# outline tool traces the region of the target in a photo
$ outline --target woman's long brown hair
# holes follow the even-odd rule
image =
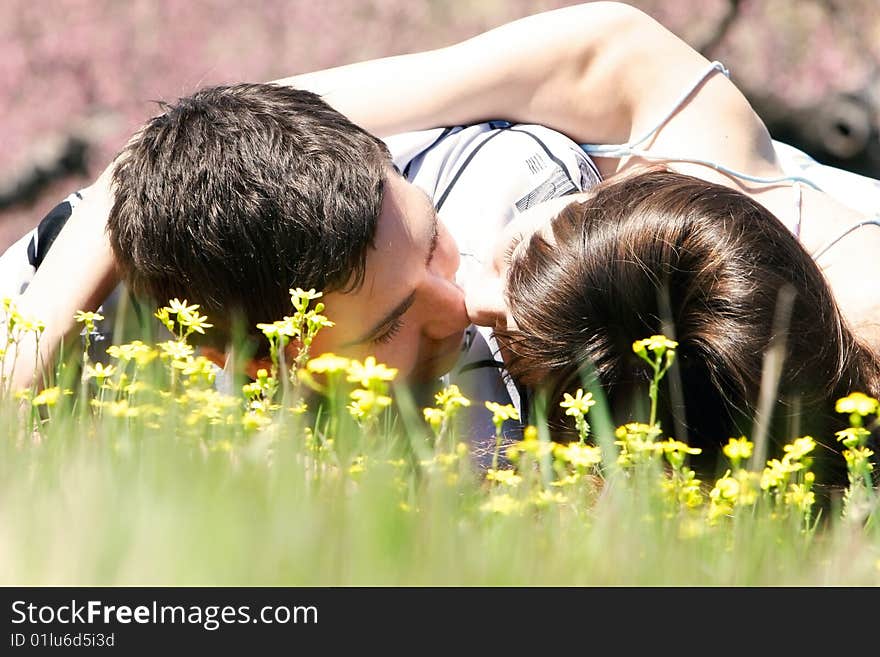
[[[512,261],[507,280],[507,301],[518,330],[498,333],[514,379],[548,392],[552,426],[563,433],[566,421],[557,408],[563,394],[583,385],[584,377],[593,377],[604,389],[617,422],[646,419],[633,416],[637,400],[644,398],[651,372],[632,350],[633,341],[663,332],[678,341],[676,381],[680,381],[683,409],[666,396],[664,429],[683,428],[691,445],[703,448],[702,467],[715,467],[720,446],[730,437],[750,433],[758,401],[764,356],[774,336],[774,316],[781,289],[794,292],[775,413],[770,437],[778,445],[795,437],[783,434],[793,426],[820,442],[815,466],[833,480],[845,482],[845,467],[832,431],[845,426],[832,407],[837,398],[857,390],[876,396],[880,391],[880,362],[874,353],[859,343],[847,327],[820,269],[784,225],[759,203],[737,191],[693,177],[662,170],[652,170],[617,182],[603,183],[587,201],[570,203],[551,223],[552,239],[533,234],[524,252]]]

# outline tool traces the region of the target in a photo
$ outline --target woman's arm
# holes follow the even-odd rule
[[[611,71],[596,65],[598,55],[613,49],[617,37],[646,16],[628,5],[610,2],[595,2],[530,16],[499,27],[446,48],[367,61],[278,80],[274,82],[314,91],[357,124],[379,136],[445,125],[468,124],[490,119],[506,118],[515,121],[538,121],[584,141],[602,136],[624,136],[625,123],[618,112],[625,99],[619,86],[612,83]],[[585,106],[577,102],[580,88],[604,89],[602,96]]]
[[[313,90],[355,122],[380,135],[444,125],[466,124],[497,118],[547,125],[582,143],[625,143],[653,127],[709,65],[708,61],[675,35],[641,11],[623,3],[594,2],[526,17],[446,48],[419,53],[369,61],[283,79],[275,82]],[[727,166],[757,175],[779,174],[768,132],[743,95],[723,75],[714,74],[647,145],[647,150],[664,155],[698,157],[723,161]],[[629,168],[635,161],[605,162],[605,175]],[[717,178],[710,170],[705,175]]]

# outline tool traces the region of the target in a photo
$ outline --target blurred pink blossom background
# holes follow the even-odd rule
[[[528,14],[576,3],[557,0],[257,0],[4,0],[0,5],[0,146],[0,187],[55,159],[72,136],[90,144],[84,163],[0,211],[0,252],[69,193],[90,183],[140,123],[157,111],[153,100],[173,101],[203,85],[237,81],[263,81],[364,59],[441,47]],[[880,51],[880,3],[875,0],[757,0],[734,2],[727,0],[633,1],[698,49],[718,37],[710,55],[725,62],[743,88],[770,91],[789,107],[809,107],[831,94],[849,90],[861,92],[875,88]],[[718,31],[729,11],[737,12],[726,30]]]

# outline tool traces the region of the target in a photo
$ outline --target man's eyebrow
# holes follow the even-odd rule
[[[346,343],[342,346],[350,346],[367,343],[381,335],[400,317],[411,307],[415,300],[416,292],[412,291],[407,297],[360,338],[354,340]]]

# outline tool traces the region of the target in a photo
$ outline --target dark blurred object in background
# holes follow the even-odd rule
[[[880,179],[880,53],[877,49],[877,35],[880,30],[880,2],[824,0],[801,1],[797,6],[778,0],[759,3],[740,0],[727,0],[713,28],[702,42],[692,44],[710,59],[719,57],[739,72],[738,83],[774,138],[800,148],[822,163]],[[769,70],[799,55],[801,62],[792,62],[806,81],[816,78],[812,90],[790,93],[791,85],[762,84],[749,69],[740,70],[736,29],[764,32],[775,22],[788,26],[789,30],[771,28],[774,34],[767,39],[780,41],[768,54],[770,59],[761,64]],[[790,42],[799,36],[805,37],[798,45]],[[746,67],[754,65],[755,59],[746,62]]]
[[[840,93],[807,108],[792,108],[771,97],[763,97],[755,93],[749,95],[752,105],[765,122],[774,138],[794,145],[824,163],[875,178],[880,178],[880,118],[877,104],[866,91],[859,93]]]

